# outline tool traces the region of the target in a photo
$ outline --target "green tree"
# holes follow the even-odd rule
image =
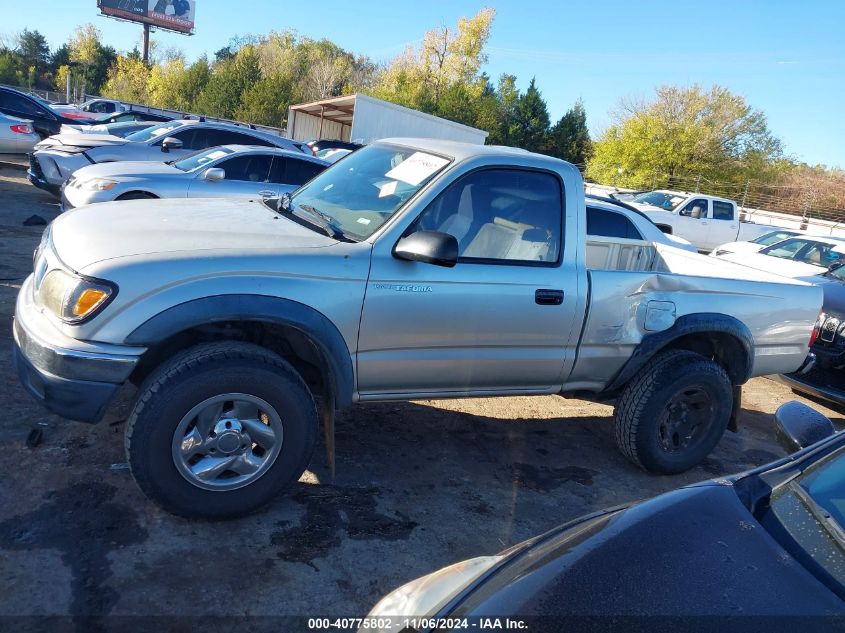
[[[726,181],[739,181],[749,177],[757,177],[782,154],[781,144],[768,129],[765,114],[749,106],[742,97],[718,86],[705,90],[696,85],[686,88],[665,86],[658,89],[653,100],[641,103],[623,102],[614,122],[594,144],[594,155],[588,164],[586,176],[598,182],[615,182],[622,186],[665,186],[679,178],[700,176],[711,180]]]
[[[139,59],[118,55],[115,64],[109,69],[108,78],[103,87],[102,94],[105,97],[136,103],[150,103],[150,97],[148,87],[150,68]]]
[[[100,45],[101,33],[92,23],[77,27],[68,42],[68,51],[71,64],[75,64],[80,68],[84,84],[83,89],[86,93],[99,94],[109,74],[109,69],[117,62],[117,54],[114,48]]]
[[[573,163],[583,170],[592,153],[592,145],[586,121],[586,113],[580,99],[574,107],[567,111],[555,125],[550,129],[544,152],[551,155]]]
[[[247,89],[261,79],[261,75],[258,56],[255,49],[252,45],[246,45],[238,51],[233,58],[217,63],[210,79],[197,98],[197,108],[203,113],[224,118],[232,118],[241,103],[241,96]]]
[[[519,96],[515,104],[513,115],[513,121],[509,126],[509,140],[511,144],[535,152],[543,149],[549,128],[550,122],[547,106],[536,86],[535,80],[533,77],[525,93]]]
[[[246,89],[241,97],[241,102],[234,112],[234,117],[238,120],[258,124],[279,127],[283,126],[286,122],[288,106],[292,103],[295,90],[293,83],[288,75],[280,73],[261,80]]]
[[[39,31],[25,29],[17,36],[17,52],[24,67],[34,67],[36,73],[44,72],[47,68],[49,63],[50,51],[49,47],[45,38]]]

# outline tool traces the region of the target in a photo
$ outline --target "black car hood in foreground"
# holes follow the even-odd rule
[[[833,277],[828,274],[820,278],[821,280],[816,284],[822,288],[824,296],[823,306],[823,310],[826,314],[835,316],[841,319],[845,318],[845,282],[839,280]]]
[[[493,574],[477,584],[450,612],[449,616],[509,616],[516,618],[586,616],[610,619],[631,616],[667,617],[728,616],[845,616],[845,604],[788,554],[754,518],[740,500],[732,485],[714,482],[677,490],[630,508],[589,519],[553,537],[535,541],[533,545],[515,554]],[[543,619],[530,629],[546,631]],[[557,620],[557,628],[567,622]]]

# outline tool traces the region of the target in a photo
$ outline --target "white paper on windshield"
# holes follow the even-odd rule
[[[422,152],[416,152],[397,166],[386,173],[384,176],[407,183],[413,186],[417,185],[448,163],[448,160],[443,158]]]
[[[381,198],[394,194],[398,183],[395,179],[381,185],[379,189],[379,198]]]
[[[220,150],[216,150],[199,159],[199,163],[202,164],[212,161],[227,155],[227,152]]]

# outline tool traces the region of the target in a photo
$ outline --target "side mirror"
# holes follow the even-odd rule
[[[174,137],[166,137],[161,144],[161,152],[168,152],[171,150],[179,150],[183,148],[183,144],[182,141]]]
[[[225,170],[221,168],[216,168],[212,167],[204,171],[202,175],[203,179],[209,182],[215,182],[223,180],[225,177]]]
[[[457,264],[459,246],[456,238],[448,233],[433,231],[419,231],[400,239],[393,250],[393,254],[396,258],[412,261],[417,261],[447,267],[453,267]]]
[[[830,420],[819,412],[797,401],[790,401],[780,406],[775,413],[776,429],[776,436],[780,445],[790,453],[797,451],[833,435],[835,430]]]
[[[702,215],[702,211],[701,207],[697,206],[694,206],[691,212],[691,217],[694,219],[700,219]]]

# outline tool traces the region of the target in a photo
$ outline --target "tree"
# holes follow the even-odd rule
[[[37,74],[43,72],[47,69],[49,61],[50,50],[45,38],[39,31],[25,29],[17,36],[17,52],[24,67],[34,67]]]
[[[102,91],[103,96],[119,100],[140,103],[149,103],[150,99],[148,88],[150,69],[139,59],[118,55],[115,64],[109,69],[108,78]]]
[[[536,86],[535,80],[533,77],[525,93],[519,96],[515,104],[513,115],[513,121],[509,127],[509,141],[516,146],[532,151],[539,151],[543,148],[550,122],[547,106]]]
[[[454,98],[454,86],[459,85],[477,97],[481,96],[485,83],[477,81],[479,68],[488,60],[484,48],[489,37],[495,10],[491,8],[484,8],[471,18],[461,18],[456,28],[444,27],[426,32],[419,50],[409,47],[380,72],[373,87],[373,96],[432,113],[437,113],[441,98],[451,90]]]
[[[743,98],[717,85],[706,91],[697,85],[687,88],[665,86],[658,89],[654,101],[640,103],[623,101],[613,123],[594,144],[594,155],[588,165],[586,176],[599,182],[616,182],[622,186],[666,186],[674,179],[700,176],[712,180],[727,181],[755,177],[782,154],[781,143],[769,132],[764,113],[750,107]]]
[[[575,164],[582,170],[586,167],[586,163],[592,153],[592,145],[586,122],[586,114],[582,102],[579,100],[574,107],[567,111],[551,129],[548,136],[544,153],[557,157]]]
[[[68,50],[70,62],[79,66],[84,82],[83,91],[94,94],[99,93],[109,74],[109,70],[117,60],[117,53],[113,47],[104,47],[100,44],[101,34],[92,23],[75,28],[74,34],[68,42]]]
[[[234,112],[235,119],[258,124],[279,127],[283,126],[286,120],[288,106],[292,103],[295,90],[293,83],[288,75],[280,73],[264,79],[247,88],[241,96],[241,103]]]
[[[238,51],[234,57],[216,64],[213,73],[208,82],[199,95],[197,101],[197,107],[201,112],[214,116],[231,119],[241,103],[241,97],[245,90],[260,80],[261,76],[258,57],[254,46],[246,45]]]

